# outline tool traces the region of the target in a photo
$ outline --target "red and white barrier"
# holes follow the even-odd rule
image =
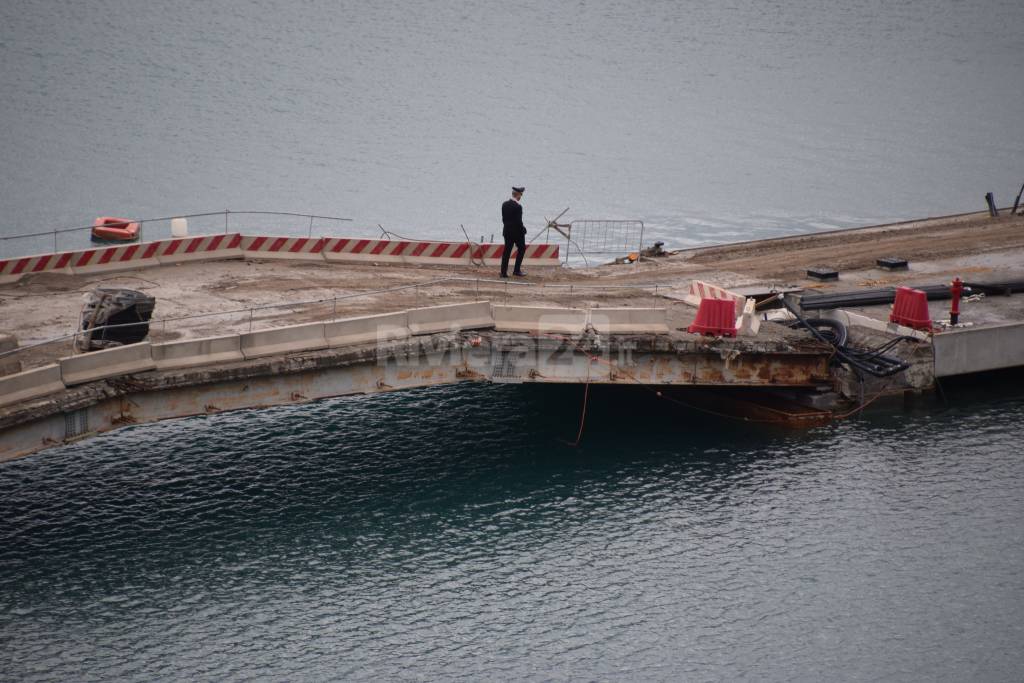
[[[691,280],[689,287],[689,291],[685,299],[688,304],[699,307],[701,299],[709,299],[722,300],[729,299],[734,301],[736,305],[736,316],[740,315],[746,302],[746,297],[732,292],[724,288],[701,281],[697,280]]]
[[[176,263],[191,261],[218,260],[236,258],[240,258],[244,255],[241,248],[242,236],[237,233],[225,233],[216,235],[176,238],[147,244],[147,254],[149,249],[155,247],[152,252],[161,264]]]
[[[560,265],[559,245],[553,244],[540,243],[527,245],[523,263],[528,267],[547,266],[556,266]],[[485,266],[500,266],[502,252],[504,248],[504,244],[487,244],[478,246],[474,255],[474,260],[478,263],[482,260]],[[513,249],[510,259],[510,263],[514,263],[517,251]]]
[[[322,260],[321,254],[326,238],[243,236],[241,240],[241,250],[246,259]]]
[[[108,272],[160,265],[155,255],[157,242],[148,244],[134,244],[91,249],[73,252],[69,265],[73,274],[85,274],[99,272]]]
[[[470,247],[465,243],[347,238],[327,238],[323,251],[324,258],[328,261],[351,262],[365,262],[437,265],[470,265],[469,253]]]
[[[235,233],[178,238],[152,242],[111,246],[68,252],[18,257],[0,261],[0,284],[14,282],[28,274],[43,272],[60,272],[78,274],[124,270],[191,261],[231,259],[235,258],[301,260],[366,263],[467,266],[480,265],[495,267],[500,264],[503,244],[471,244],[464,242],[448,242],[319,237],[285,237],[245,236]],[[532,244],[527,246],[523,263],[528,267],[560,265],[558,244]]]
[[[355,238],[326,238],[322,252],[326,261],[393,263],[429,265],[480,265],[495,266],[499,264],[504,244],[493,244],[471,245],[465,242],[447,242],[363,239]],[[559,266],[559,246],[551,244],[527,245],[524,263],[528,266]]]
[[[730,300],[734,302],[735,327],[741,336],[754,336],[759,332],[760,321],[755,309],[755,301],[744,296],[730,291],[724,288],[701,281],[694,280],[690,282],[688,294],[685,298],[686,303],[699,307],[702,300]]]
[[[216,235],[191,237],[127,245],[106,247],[75,252],[70,265],[75,274],[131,269],[190,261],[227,259],[241,257],[239,246],[241,236],[237,234],[220,234]]]
[[[62,272],[66,274],[71,274],[70,263],[75,252],[63,252],[59,253],[27,256],[0,260],[0,284],[15,282],[25,275],[43,272]]]
[[[25,275],[43,272],[63,272],[69,274],[85,274],[126,270],[187,261],[241,258],[241,235],[234,233],[165,240],[151,242],[108,246],[67,252],[19,257],[0,261],[0,284],[16,281]]]

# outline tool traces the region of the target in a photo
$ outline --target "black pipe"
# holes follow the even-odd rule
[[[910,367],[908,362],[882,354],[882,349],[887,350],[900,341],[914,338],[908,337],[900,337],[890,341],[877,349],[862,350],[843,345],[837,345],[818,329],[807,319],[802,316],[800,311],[790,303],[788,299],[784,297],[781,302],[796,318],[797,322],[808,330],[817,339],[832,346],[835,350],[835,357],[839,359],[853,369],[855,373],[861,371],[878,378],[883,378],[893,375]]]
[[[895,301],[896,289],[891,287],[849,292],[822,294],[805,294],[800,297],[800,305],[803,310],[822,310],[849,307],[862,307],[891,304]],[[1007,295],[1024,292],[1024,280],[1006,280],[990,282],[964,282],[964,292],[968,294],[975,292],[990,295]],[[946,284],[915,286],[914,289],[924,291],[929,301],[947,300],[951,298],[950,286]]]
[[[999,215],[998,210],[995,204],[993,192],[988,192],[985,196],[986,202],[987,202],[990,214],[990,217],[996,217]]]

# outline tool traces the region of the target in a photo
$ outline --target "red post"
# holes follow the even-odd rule
[[[952,282],[950,286],[951,296],[950,324],[954,325],[958,324],[960,299],[963,291],[963,283],[958,276]]]

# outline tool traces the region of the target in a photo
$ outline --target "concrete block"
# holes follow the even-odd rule
[[[153,359],[158,370],[168,370],[244,360],[245,358],[241,350],[241,342],[239,334],[188,340],[152,345]]]
[[[527,332],[537,334],[555,334],[580,335],[584,333],[587,324],[588,312],[583,309],[525,306],[496,306],[492,307],[496,330],[511,332]]]
[[[1024,366],[1024,323],[1012,323],[1000,325],[959,329],[935,334],[932,339],[936,377],[946,377],[1015,367]]]
[[[749,297],[744,305],[742,314],[738,317],[736,325],[739,336],[756,336],[759,331],[761,319],[756,309],[756,300]]]
[[[474,302],[419,308],[408,311],[408,323],[411,334],[417,335],[459,331],[460,330],[490,328],[494,326],[490,303],[486,301]]]
[[[337,347],[373,343],[380,343],[409,337],[408,314],[405,310],[398,312],[373,315],[334,321],[325,324],[325,336],[328,347]]]
[[[246,359],[303,351],[322,349],[328,346],[325,334],[325,323],[319,323],[303,324],[269,329],[248,333],[241,335],[241,349]]]
[[[17,354],[12,354],[5,356],[0,356],[0,376],[4,376],[21,372],[22,368],[20,360]],[[13,351],[18,348],[18,339],[12,334],[0,333],[0,353]]]
[[[150,341],[133,344],[63,358],[59,360],[62,379],[66,387],[96,380],[141,372],[155,369],[157,364],[153,361]]]
[[[61,378],[61,366],[57,364],[29,370],[8,376],[0,377],[0,406],[12,405],[43,396],[65,390],[65,386]]]
[[[590,324],[598,334],[667,334],[669,330],[667,322],[667,308],[597,308],[590,311]]]

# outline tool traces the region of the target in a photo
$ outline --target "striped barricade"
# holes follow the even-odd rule
[[[67,274],[71,274],[70,264],[75,252],[63,252],[59,253],[26,256],[0,260],[0,284],[16,282],[26,275],[45,272],[61,272]]]
[[[326,238],[322,256],[328,261],[419,264],[426,265],[467,265],[471,263],[469,256],[470,247],[467,243],[349,238]]]
[[[324,260],[321,254],[326,238],[295,237],[242,236],[241,241],[241,249],[246,259],[320,260]]]
[[[736,316],[740,315],[746,302],[746,297],[742,295],[734,293],[724,288],[701,281],[697,280],[691,280],[688,293],[685,299],[686,303],[695,306],[699,306],[701,299],[716,299],[718,300],[729,299],[734,301],[736,305]]]
[[[227,259],[241,257],[239,248],[240,234],[220,234],[218,235],[190,237],[135,244],[106,247],[84,250],[73,253],[70,265],[73,273],[78,274],[124,270],[189,261]]]
[[[523,264],[528,267],[560,266],[559,244],[527,244]],[[500,266],[502,253],[504,248],[504,244],[483,244],[476,248],[473,255],[474,261],[478,264],[482,261],[485,266]],[[510,257],[510,263],[514,263],[516,256],[516,252],[514,248]]]
[[[699,307],[702,299],[721,300],[730,300],[734,302],[735,326],[741,336],[756,336],[759,330],[760,323],[755,306],[755,300],[733,292],[721,287],[697,280],[690,282],[688,294],[685,298],[686,303]]]
[[[212,235],[178,238],[145,243],[118,245],[51,254],[17,257],[0,261],[0,284],[14,282],[28,274],[44,272],[63,272],[69,274],[82,274],[123,270],[193,261],[241,258],[254,259],[285,259],[339,262],[433,265],[483,265],[491,267],[500,265],[503,244],[472,244],[465,242],[446,242],[324,237],[284,237],[246,236],[236,233]],[[532,244],[527,246],[524,263],[528,267],[560,265],[558,244]]]
[[[503,248],[503,244],[471,244],[464,242],[448,242],[368,239],[356,238],[325,238],[322,252],[326,261],[392,263],[430,265],[483,265],[494,266],[499,265]],[[529,266],[559,265],[559,246],[550,244],[540,244],[527,246],[524,263]]]
[[[239,233],[225,233],[216,235],[177,238],[151,243],[149,245],[157,245],[154,254],[161,264],[178,263],[190,261],[217,260],[239,258],[243,256],[241,245],[243,238]]]
[[[155,266],[160,264],[155,255],[159,242],[135,244],[90,249],[73,252],[69,265],[73,274],[84,274],[100,272],[105,272]]]

